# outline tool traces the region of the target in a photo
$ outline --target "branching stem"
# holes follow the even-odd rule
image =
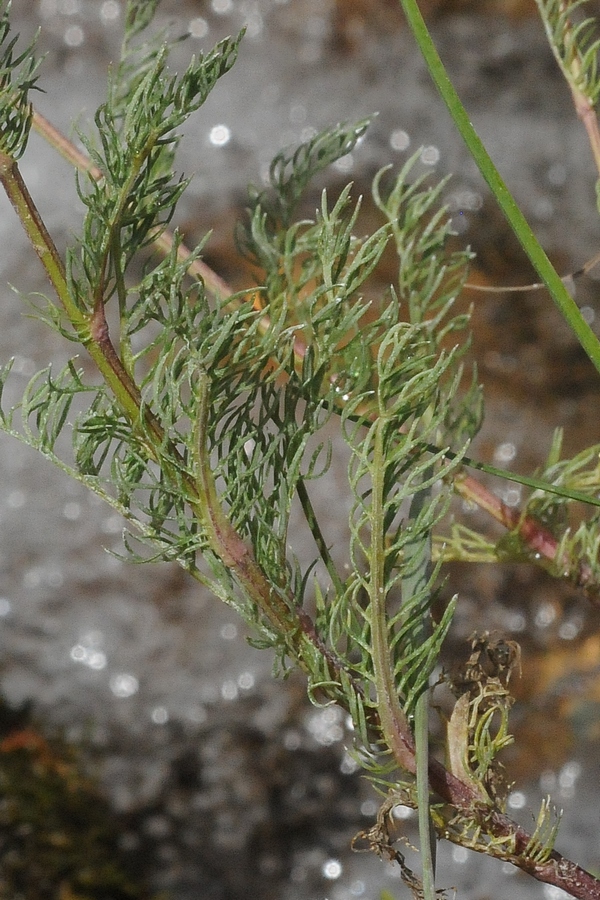
[[[463,475],[455,483],[457,492],[477,505],[505,527],[511,529],[519,523],[521,536],[529,545],[534,553],[539,552],[547,559],[555,561],[558,542],[541,524],[531,517],[521,518],[518,509],[509,508],[494,494],[480,482],[471,476]],[[32,116],[32,124],[39,134],[70,163],[82,172],[86,172],[97,181],[103,178],[102,172],[94,165],[86,154],[82,152],[50,122],[34,109]],[[189,275],[201,279],[209,291],[220,301],[229,300],[232,308],[237,308],[244,300],[234,299],[231,287],[206,264],[199,258],[190,259]],[[173,245],[173,235],[167,230],[161,230],[155,240],[155,247],[166,256],[171,252]],[[294,337],[294,351],[300,364],[306,353],[306,345],[297,333]],[[593,575],[587,566],[582,566],[582,570],[577,576],[577,583],[587,587]],[[177,261],[184,262],[192,256],[183,242],[178,242]],[[270,328],[269,316],[262,314],[262,326],[265,332]],[[487,466],[465,459],[465,465],[474,465],[484,470],[490,470]],[[511,478],[511,473],[494,470],[501,477]],[[110,354],[114,364],[114,356]]]

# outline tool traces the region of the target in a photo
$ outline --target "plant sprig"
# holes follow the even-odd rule
[[[176,76],[168,69],[169,43],[142,39],[158,4],[129,0],[121,62],[110,79],[107,102],[96,113],[96,138],[86,137],[89,177],[79,180],[79,195],[87,211],[81,237],[62,261],[18,170],[17,157],[24,151],[32,114],[27,99],[37,64],[15,55],[4,8],[0,45],[7,70],[0,94],[0,178],[58,296],[44,311],[47,322],[88,351],[102,379],[88,381],[74,360],[55,375],[48,367],[31,380],[18,407],[1,412],[0,427],[32,445],[103,497],[132,527],[125,544],[134,559],[173,559],[247,619],[258,645],[271,647],[282,670],[294,664],[306,673],[312,701],[339,703],[355,722],[358,755],[374,782],[388,793],[371,845],[399,860],[380,822],[396,796],[418,806],[425,861],[422,882],[400,862],[407,884],[430,900],[436,895],[430,824],[443,836],[511,862],[581,897],[600,897],[600,883],[552,850],[556,831],[544,806],[532,836],[505,815],[494,778],[495,755],[507,741],[508,692],[485,693],[481,676],[468,700],[455,708],[454,736],[464,752],[452,770],[428,754],[429,685],[458,599],[434,618],[442,562],[432,560],[432,539],[456,489],[465,482],[466,451],[481,422],[481,393],[473,371],[463,389],[468,317],[452,313],[467,276],[469,251],[450,251],[448,214],[439,204],[442,187],[412,176],[412,158],[396,177],[382,170],[373,181],[373,195],[382,223],[370,235],[355,234],[360,206],[349,185],[334,199],[325,190],[313,218],[297,219],[299,203],[313,177],[356,145],[368,123],[336,126],[275,157],[269,190],[250,189],[247,218],[237,234],[240,245],[256,268],[260,287],[233,297],[215,280],[212,300],[202,280],[187,282],[202,253],[202,242],[188,254],[178,232],[165,241],[165,230],[188,183],[173,169],[179,129],[234,63],[241,36],[223,41]],[[327,470],[337,449],[328,436],[333,425],[350,450],[348,569],[336,564],[311,499],[313,487]],[[589,460],[560,465],[556,447],[543,478],[572,494],[596,491],[595,474],[580,477]],[[392,249],[398,258],[397,279],[369,308],[362,295],[384,251]],[[295,556],[290,517],[298,504],[314,542],[314,558],[302,564]],[[142,275],[133,278],[131,262],[159,239],[168,251],[162,261],[147,260]],[[59,436],[71,430],[72,460],[59,459]],[[550,517],[563,500],[543,501],[538,514]],[[557,554],[581,552],[581,545],[555,544]],[[9,365],[1,372],[0,393],[10,375]],[[110,304],[117,306],[116,325],[107,313]]]

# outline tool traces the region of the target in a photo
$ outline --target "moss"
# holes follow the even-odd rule
[[[109,804],[98,786],[84,771],[76,749],[58,738],[48,738],[31,721],[27,711],[18,716],[0,700],[0,900],[139,900],[148,895],[130,872],[125,855],[119,845],[119,828]]]

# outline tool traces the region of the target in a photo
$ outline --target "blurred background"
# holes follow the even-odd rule
[[[396,867],[349,849],[354,833],[371,825],[379,803],[346,751],[353,739],[339,710],[311,708],[301,679],[273,682],[269,655],[252,649],[236,616],[170,565],[134,566],[105,551],[122,552],[122,520],[29,449],[0,434],[0,690],[4,698],[0,726],[0,781],[11,802],[0,801],[0,898],[161,897],[177,900],[326,900],[378,899],[383,888],[398,898],[408,895]],[[421,147],[419,170],[452,177],[445,192],[460,245],[470,244],[477,253],[472,280],[492,284],[517,284],[535,280],[437,97],[395,0],[163,0],[156,24],[190,36],[175,50],[174,68],[244,25],[248,28],[238,62],[187,127],[178,164],[194,180],[179,209],[179,223],[194,242],[212,228],[205,259],[236,288],[253,283],[232,242],[233,225],[243,214],[246,185],[263,183],[272,155],[329,124],[378,113],[364,140],[327,175],[331,192],[351,179],[366,196],[374,173],[383,165],[399,166]],[[518,746],[504,758],[511,782],[509,813],[531,828],[531,811],[549,791],[564,814],[557,848],[589,869],[599,869],[598,714],[600,710],[600,642],[598,615],[581,593],[526,566],[452,567],[448,593],[461,592],[447,658],[464,656],[471,632],[489,630],[523,644],[523,671],[513,716]],[[475,124],[541,241],[562,274],[577,269],[600,248],[594,169],[589,147],[544,37],[533,0],[423,0],[436,43]],[[487,418],[473,455],[527,472],[542,464],[556,424],[564,427],[568,454],[600,440],[597,376],[544,292],[474,296],[473,350],[485,388]],[[13,0],[11,19],[26,40],[39,28],[44,61],[36,107],[75,140],[74,125],[86,132],[104,92],[107,66],[118,52],[125,4],[111,0]],[[63,363],[71,349],[32,317],[24,298],[48,288],[6,199],[0,196],[1,280],[0,363],[13,356],[22,387],[42,365]],[[501,864],[444,844],[439,849],[439,886],[456,888],[460,900],[557,900],[562,895]],[[69,166],[34,134],[20,168],[61,251],[83,216]],[[345,533],[332,496],[341,496],[342,462],[323,484],[318,502],[330,540]],[[577,299],[593,326],[600,313],[595,273],[577,285]],[[496,533],[482,514],[456,506],[466,523]],[[520,503],[515,485],[495,485],[508,504]],[[409,837],[415,833],[410,811],[400,812],[399,823]],[[32,808],[37,811],[42,838],[31,824]],[[394,276],[383,269],[382,288]]]

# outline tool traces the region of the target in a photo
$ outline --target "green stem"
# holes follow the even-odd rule
[[[219,499],[211,466],[208,437],[208,426],[210,403],[210,383],[208,374],[200,371],[197,382],[197,413],[194,438],[195,457],[194,464],[198,499],[194,503],[194,510],[202,525],[212,550],[222,562],[236,577],[247,597],[262,609],[280,634],[289,635],[295,631],[294,615],[290,607],[269,582],[254,558],[252,551],[241,538],[224,512]]]
[[[122,264],[122,250],[120,236],[120,232],[117,228],[112,235],[110,253],[112,257],[115,281],[115,285],[118,301],[120,326],[119,330],[120,344],[120,357],[130,377],[134,379],[134,364],[130,338],[127,326],[127,292]]]
[[[139,421],[139,391],[128,376],[104,333],[101,325],[97,327],[93,316],[79,308],[70,293],[63,263],[28,190],[22,178],[16,160],[0,152],[0,180],[19,219],[55,290],[61,304],[82,345],[86,348],[107,383],[132,422]]]
[[[299,478],[297,484],[297,493],[308,525],[318,549],[322,560],[325,565],[331,579],[335,591],[341,596],[344,591],[344,585],[338,573],[330,553],[324,536],[322,532],[311,501],[306,488],[305,482],[303,478]]]
[[[395,682],[389,644],[386,581],[385,577],[386,537],[384,501],[385,491],[385,446],[384,434],[388,423],[382,418],[374,425],[375,431],[373,455],[372,499],[370,513],[371,548],[372,552],[369,591],[370,624],[371,628],[373,663],[377,700],[377,709],[383,737],[401,769],[415,773],[414,747],[407,746],[407,735],[411,734],[406,716],[401,707]]]
[[[576,304],[549,260],[495,166],[473,126],[445,69],[415,0],[399,0],[433,80],[453,119],[469,151],[531,262],[548,289],[555,303],[574,332],[596,369],[600,372],[600,342],[581,314]]]
[[[416,781],[418,808],[419,840],[422,859],[423,900],[435,900],[435,874],[436,836],[430,814],[429,749],[429,693],[427,685],[422,691],[415,704],[414,723],[414,730],[416,757]],[[404,552],[408,574],[402,576],[402,598],[409,598],[423,593],[429,583],[431,564],[431,533],[423,540],[422,536],[418,540],[406,542]],[[430,488],[416,492],[411,502],[409,517],[409,522],[414,522],[424,508],[430,501]],[[428,616],[424,613],[420,636],[424,642],[429,636],[430,627]]]

